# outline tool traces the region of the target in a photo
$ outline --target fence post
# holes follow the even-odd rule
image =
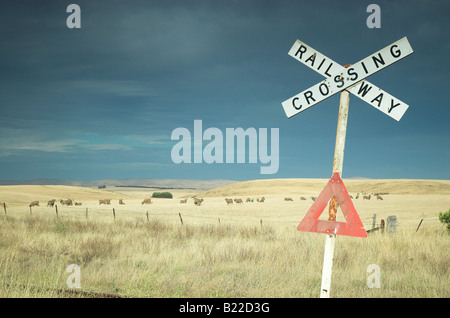
[[[385,223],[384,219],[381,219],[381,222],[380,227],[381,233],[383,233],[384,235]]]
[[[56,215],[57,219],[58,217],[58,209],[57,205],[55,205]]]
[[[376,226],[376,214],[373,214],[372,231],[373,230],[374,230]]]
[[[86,218],[88,218],[88,208],[86,206]]]
[[[386,227],[387,233],[394,233],[396,232],[397,224],[397,220],[396,216],[388,216],[387,221],[387,225]]]
[[[32,215],[32,211],[31,204],[29,207],[30,211],[30,215]]]
[[[417,232],[421,225],[423,220],[423,218],[422,218],[416,230],[416,232]]]
[[[149,222],[149,214],[147,210],[146,213],[147,222]]]
[[[113,216],[115,221],[115,216],[116,218],[115,213],[115,209],[113,207]]]
[[[179,213],[179,217],[182,225],[184,225],[183,220],[181,214],[182,213]]]
[[[4,202],[3,201],[3,205],[5,216],[7,215],[6,207],[6,203]]]

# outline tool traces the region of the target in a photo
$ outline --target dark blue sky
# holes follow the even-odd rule
[[[326,178],[331,177],[339,100],[339,93],[288,120],[280,103],[323,80],[322,76],[290,57],[287,53],[297,38],[340,64],[355,63],[407,35],[414,53],[367,79],[410,106],[399,123],[351,94],[344,163],[343,177],[442,179],[450,179],[449,36],[448,16],[450,1],[258,1],[241,0],[179,1],[32,1],[2,0],[0,4],[0,37],[2,41],[0,52],[0,179],[21,180],[39,178],[90,180],[106,178],[140,178],[219,179],[243,180],[265,178]],[[171,149],[178,142],[170,140],[174,128],[184,127],[193,132],[196,119],[202,120],[203,128],[216,127],[225,133],[226,128],[279,128],[279,168],[276,174],[260,175],[261,163],[227,164],[174,164],[171,159]],[[73,2],[81,7],[81,29],[68,29],[66,7]],[[381,7],[381,29],[368,29],[366,7],[373,2]]]

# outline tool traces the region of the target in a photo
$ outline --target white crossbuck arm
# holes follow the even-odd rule
[[[327,78],[323,81],[283,102],[282,105],[286,114],[289,118],[327,98],[345,89],[394,119],[399,121],[409,107],[410,106],[364,79],[369,76],[407,56],[414,53],[406,37],[405,37],[349,67],[345,68],[337,63],[301,41],[297,40],[289,51],[289,55]]]

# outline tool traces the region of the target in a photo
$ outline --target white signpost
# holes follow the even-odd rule
[[[413,49],[405,37],[355,64],[342,66],[302,42],[297,40],[289,51],[289,55],[326,77],[327,79],[292,97],[282,103],[283,108],[288,118],[293,116],[341,91],[333,168],[333,174],[337,172],[342,176],[343,161],[348,113],[349,99],[350,93],[360,98],[392,118],[399,121],[408,108],[408,105],[364,79],[375,73],[413,53]],[[331,275],[336,233],[327,233],[326,237],[320,298],[330,298]],[[337,203],[336,198],[332,198],[329,203],[329,213],[328,220],[336,222]]]

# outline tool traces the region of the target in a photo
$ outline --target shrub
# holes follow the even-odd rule
[[[173,198],[173,195],[169,192],[154,192],[152,195],[153,198]]]
[[[443,212],[439,213],[439,219],[441,222],[446,224],[447,228],[447,229],[450,233],[450,208],[447,212]]]

